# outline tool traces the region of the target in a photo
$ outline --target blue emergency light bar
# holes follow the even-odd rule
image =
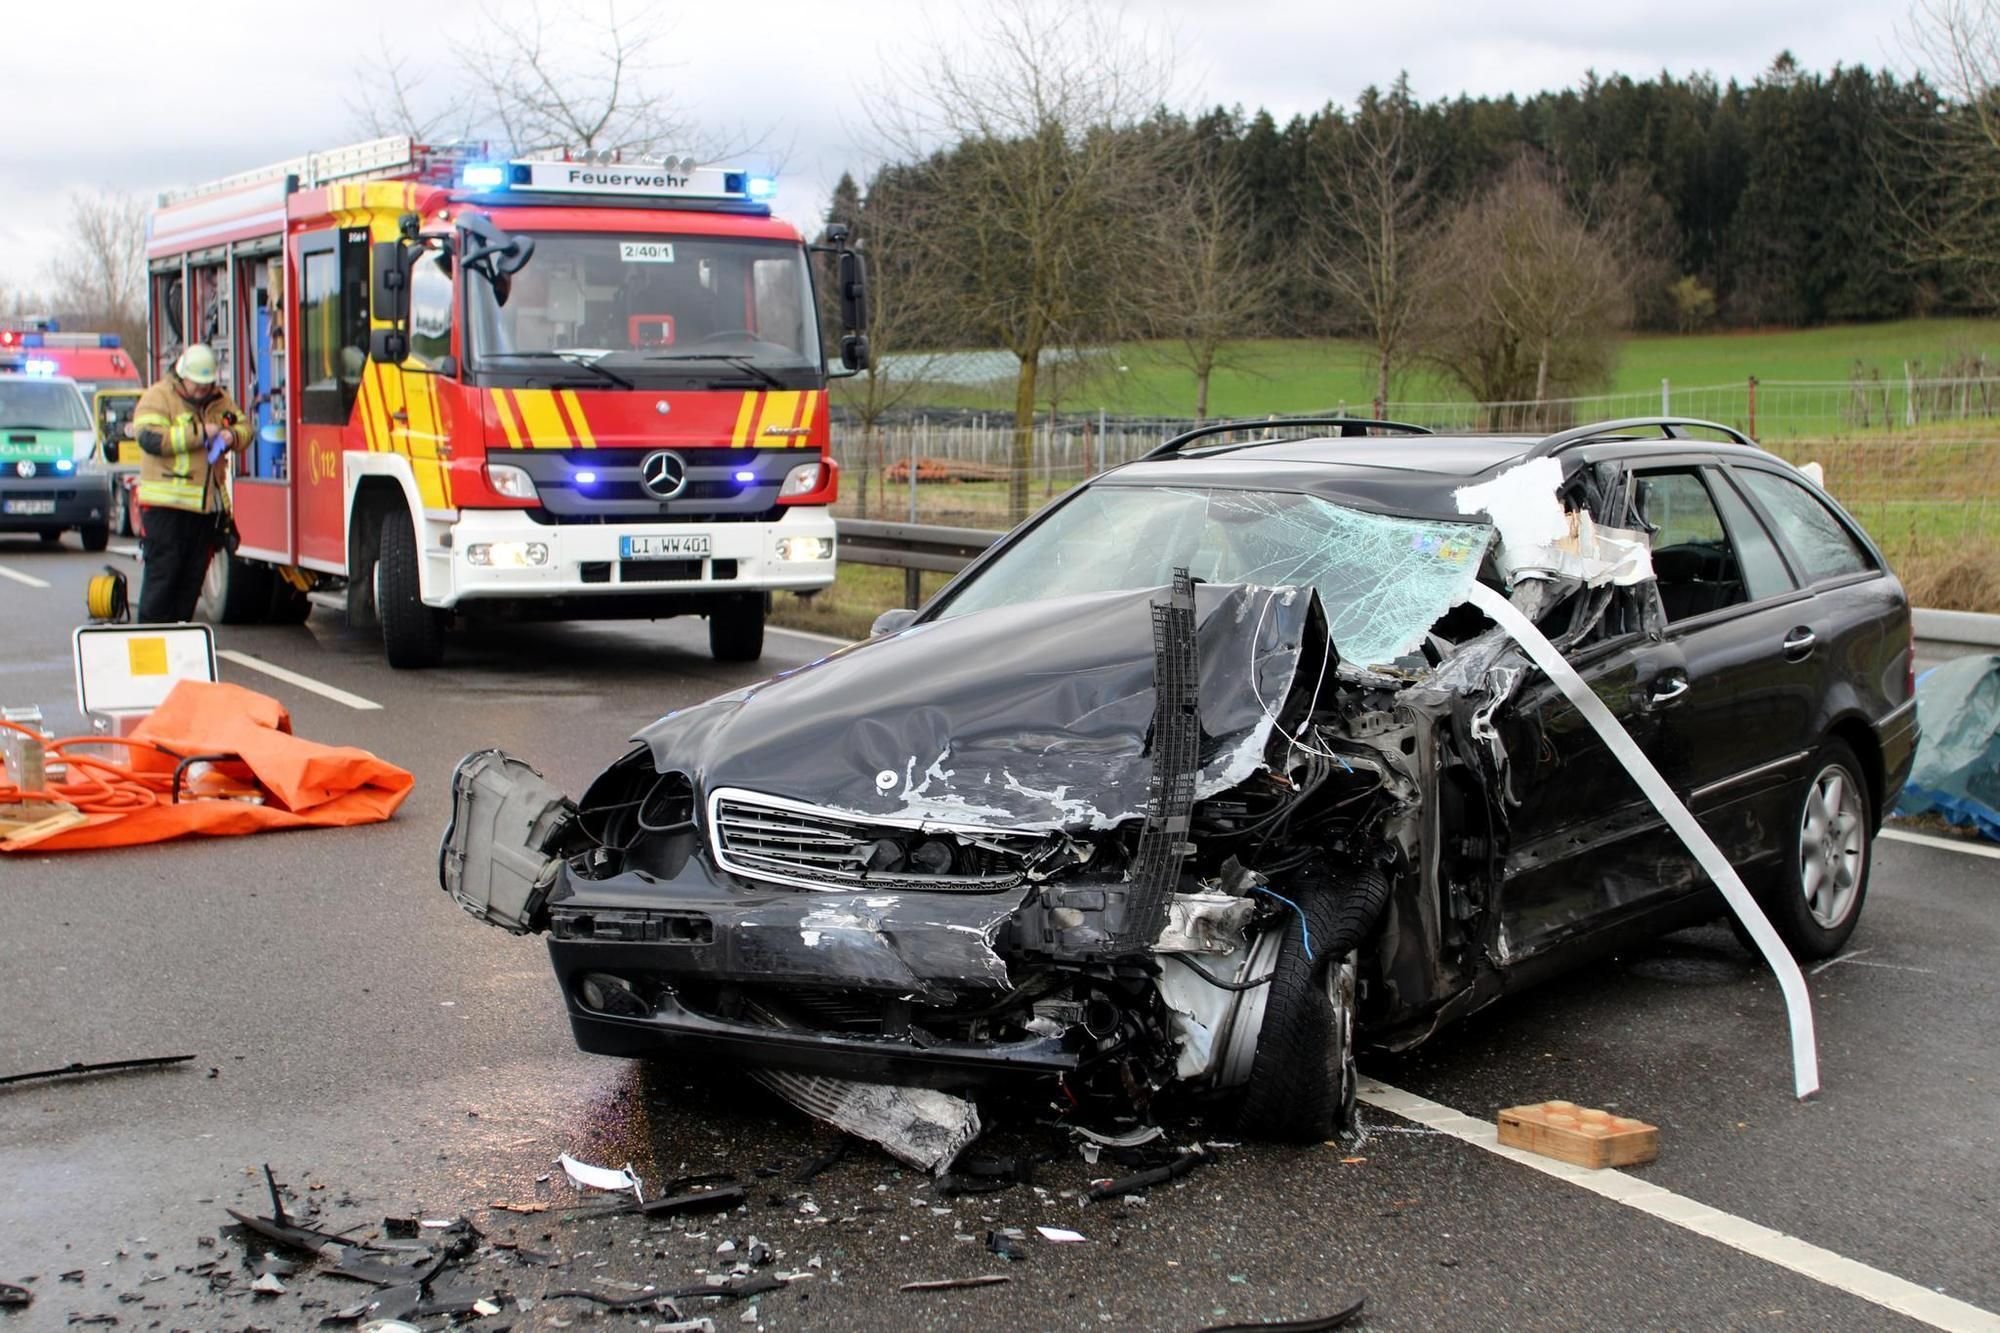
[[[44,332],[24,332],[0,331],[0,346],[17,346],[25,348],[51,348],[60,347],[83,348],[93,347],[114,349],[122,346],[119,334],[62,334],[52,329]]]
[[[507,174],[504,166],[500,164],[480,163],[467,165],[461,173],[461,184],[467,188],[484,189],[497,188],[505,184]]]
[[[772,177],[744,171],[697,165],[692,158],[637,159],[626,162],[609,153],[577,159],[469,163],[459,170],[458,187],[476,193],[503,190],[531,195],[581,194],[662,199],[682,198],[767,203],[777,193],[777,182]]]

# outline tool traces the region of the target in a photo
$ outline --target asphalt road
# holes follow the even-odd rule
[[[540,944],[471,923],[437,889],[434,866],[450,768],[467,749],[500,744],[575,790],[657,714],[812,658],[824,644],[774,631],[763,669],[717,667],[698,623],[541,627],[455,640],[443,671],[401,676],[323,610],[305,628],[222,629],[218,641],[381,704],[363,712],[225,662],[223,677],[279,697],[302,735],[365,747],[415,771],[417,791],[387,826],[0,860],[0,1074],[87,1060],[193,1053],[186,1068],[0,1089],[0,1277],[37,1293],[30,1309],[0,1315],[0,1333],[104,1314],[136,1328],[305,1328],[368,1288],[300,1275],[280,1297],[251,1297],[239,1249],[218,1235],[225,1205],[262,1207],[265,1162],[327,1230],[466,1213],[490,1236],[561,1255],[562,1267],[510,1267],[500,1278],[532,1308],[511,1307],[484,1327],[641,1326],[547,1290],[682,1285],[725,1266],[716,1244],[756,1236],[779,1251],[774,1268],[812,1274],[756,1302],[704,1310],[724,1327],[844,1328],[1177,1328],[1324,1314],[1366,1295],[1365,1328],[1919,1328],[1875,1303],[1370,1109],[1365,1141],[1300,1150],[1243,1144],[1139,1205],[1079,1202],[1096,1169],[1070,1154],[1006,1193],[940,1201],[920,1176],[860,1150],[801,1185],[797,1168],[833,1145],[833,1133],[753,1090],[574,1052]],[[1556,1096],[1645,1118],[1662,1127],[1662,1158],[1635,1176],[1991,1311],[2000,1304],[2000,985],[2000,861],[1882,841],[1868,907],[1845,962],[1813,972],[1825,1094],[1794,1102],[1777,988],[1719,926],[1685,933],[1494,1007],[1408,1056],[1368,1064],[1373,1077],[1489,1120],[1502,1107]],[[67,639],[98,558],[0,538],[0,565],[52,586],[0,579],[0,704],[40,703],[59,729],[75,725]],[[655,1226],[490,1212],[494,1201],[576,1201],[550,1163],[562,1151],[648,1178],[728,1170],[752,1186],[746,1212]],[[995,1272],[1011,1281],[979,1290],[903,1294],[899,1283]],[[995,1225],[1028,1228],[1020,1263],[987,1254],[982,1238]],[[994,1135],[998,1148],[1045,1147],[1047,1131],[1017,1123]],[[220,1258],[236,1279],[219,1293],[196,1267]],[[1086,1244],[1043,1242],[1035,1225],[1074,1227]],[[1218,1136],[1185,1124],[1176,1139]]]

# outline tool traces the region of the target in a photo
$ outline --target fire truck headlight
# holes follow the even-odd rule
[[[539,496],[533,480],[525,470],[515,465],[489,463],[486,467],[487,482],[497,494],[511,499],[534,500]]]
[[[547,565],[550,554],[548,544],[541,542],[494,542],[469,544],[464,550],[469,565],[485,568],[526,568]]]
[[[821,463],[813,462],[793,467],[787,475],[779,491],[779,499],[810,493],[820,488],[822,475]]]
[[[775,545],[777,560],[787,562],[829,560],[834,557],[834,539],[823,537],[784,537],[778,539]]]

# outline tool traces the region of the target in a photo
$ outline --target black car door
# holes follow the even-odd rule
[[[1653,567],[1668,640],[1681,648],[1687,675],[1686,692],[1659,703],[1658,726],[1647,746],[1649,757],[1734,865],[1745,872],[1780,853],[1787,798],[1811,752],[1817,707],[1825,688],[1825,657],[1811,650],[1812,599],[1794,576],[1769,532],[1718,464],[1690,464],[1636,471],[1640,509],[1653,529]]]

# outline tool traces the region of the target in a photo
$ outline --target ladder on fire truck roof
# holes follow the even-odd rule
[[[475,158],[485,153],[484,144],[461,142],[432,146],[418,144],[408,134],[384,137],[306,155],[246,171],[197,186],[160,193],[156,205],[161,208],[205,196],[296,177],[299,188],[308,189],[336,182],[403,178],[441,166]]]

